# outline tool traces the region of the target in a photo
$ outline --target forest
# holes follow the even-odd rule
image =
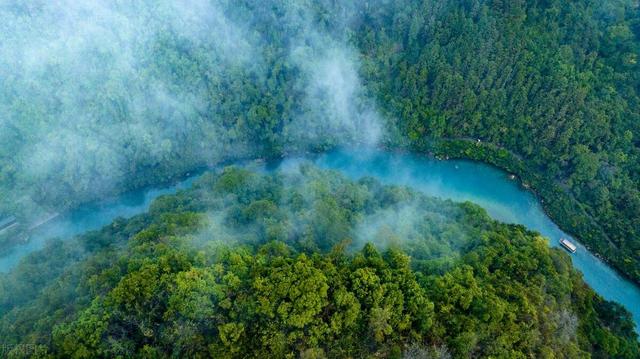
[[[640,283],[640,179],[639,46],[640,26],[638,5],[633,0],[529,1],[476,0],[456,1],[414,0],[374,0],[358,4],[346,1],[194,1],[184,6],[170,2],[137,1],[135,5],[112,1],[82,4],[66,0],[63,8],[45,1],[24,2],[12,0],[0,6],[0,114],[0,216],[17,216],[23,229],[48,216],[86,202],[142,186],[169,181],[196,168],[240,158],[276,158],[306,151],[321,151],[340,145],[366,144],[485,161],[514,172],[539,195],[554,220],[630,278]],[[18,241],[12,233],[0,237],[3,253]]]
[[[640,154],[639,70],[637,62],[639,48],[640,24],[637,3],[622,1],[542,1],[430,2],[400,1],[390,3],[361,22],[354,38],[365,60],[364,72],[374,87],[379,106],[398,119],[399,133],[407,139],[411,148],[486,161],[516,172],[544,199],[546,208],[557,222],[637,282],[640,278]]]
[[[521,226],[503,224],[490,219],[483,209],[469,202],[457,203],[428,197],[408,188],[383,185],[370,177],[353,182],[334,172],[304,164],[294,169],[267,174],[250,167],[230,167],[203,175],[192,188],[158,198],[147,213],[115,222],[97,231],[89,232],[67,241],[51,241],[45,250],[33,253],[12,272],[0,275],[0,332],[8,358],[217,357],[314,358],[337,357],[441,358],[491,357],[496,358],[638,358],[640,349],[629,312],[617,304],[603,300],[585,284],[566,253],[548,246],[547,240]]]
[[[486,162],[514,174],[523,186],[531,188],[555,223],[636,283],[640,284],[640,11],[636,0],[368,0],[293,0],[89,1],[5,0],[0,5],[0,224],[0,256],[5,256],[29,238],[29,229],[77,206],[135,189],[172,182],[188,173],[240,160],[273,160],[346,146],[379,147],[443,158],[460,158]],[[640,349],[631,314],[618,304],[604,300],[586,284],[566,253],[549,247],[549,240],[523,227],[495,222],[479,206],[427,197],[410,188],[386,186],[369,177],[354,181],[308,164],[270,174],[251,164],[207,172],[192,188],[155,199],[148,212],[69,239],[55,238],[0,277],[0,357],[67,358],[263,357],[304,358],[346,357],[433,358],[639,358]]]

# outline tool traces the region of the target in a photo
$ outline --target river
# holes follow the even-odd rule
[[[323,168],[336,170],[353,179],[369,176],[377,179],[386,184],[407,185],[431,196],[458,201],[471,201],[485,208],[492,217],[505,223],[517,223],[539,232],[550,240],[551,246],[559,246],[558,240],[564,236],[578,245],[577,253],[571,255],[574,266],[583,273],[585,281],[597,292],[605,298],[623,304],[632,314],[637,328],[640,328],[640,288],[624,278],[602,261],[589,252],[573,238],[564,232],[546,215],[536,197],[529,191],[524,189],[506,173],[496,168],[482,163],[460,160],[440,161],[413,154],[360,149],[356,150],[336,150],[306,159]],[[47,224],[31,235],[31,241],[0,260],[0,272],[10,271],[26,254],[42,248],[47,239],[54,237],[65,238],[104,226],[117,217],[129,217],[146,211],[153,200],[160,195],[174,193],[178,190],[188,188],[199,175],[195,175],[174,185],[161,188],[149,188],[124,194],[116,198],[82,206]],[[279,162],[270,169],[295,165],[304,159],[291,158]]]

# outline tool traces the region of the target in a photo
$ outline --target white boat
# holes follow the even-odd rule
[[[570,252],[573,253],[575,253],[577,249],[577,247],[575,244],[564,238],[561,238],[560,241],[559,241],[562,246]]]

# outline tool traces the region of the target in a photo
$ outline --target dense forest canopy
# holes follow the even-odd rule
[[[96,2],[7,0],[0,5],[0,214],[17,215],[26,226],[53,212],[115,192],[161,182],[201,166],[235,158],[271,157],[353,143],[379,144],[486,161],[514,171],[537,191],[554,219],[636,281],[640,280],[640,139],[638,39],[640,35],[639,8],[634,0],[528,1],[477,0],[461,1],[410,0],[334,1],[251,1],[201,0],[182,2],[140,0],[131,3],[109,0]]]
[[[203,176],[191,189],[157,199],[148,213],[120,221],[65,242],[53,241],[45,250],[32,254],[13,272],[0,276],[0,336],[12,350],[7,356],[96,358],[127,357],[214,357],[218,358],[269,357],[323,358],[328,357],[458,358],[477,357],[510,358],[637,358],[640,353],[630,314],[619,305],[603,300],[585,285],[566,253],[549,247],[545,239],[523,227],[495,222],[479,206],[430,198],[403,187],[384,186],[369,177],[353,182],[333,173],[305,165],[283,172],[264,174],[235,166]],[[390,217],[388,213],[401,213],[401,219]]]
[[[0,229],[0,251],[4,256],[34,224],[76,205],[135,188],[169,181],[195,169],[238,159],[273,158],[345,145],[381,146],[446,157],[482,160],[512,172],[536,192],[553,220],[640,284],[640,8],[636,0],[507,1],[503,0],[375,0],[360,2],[337,0],[47,1],[0,1],[0,221],[10,217],[10,230]],[[566,254],[548,247],[546,240],[522,227],[496,223],[480,207],[428,198],[410,189],[386,186],[367,178],[354,182],[307,165],[272,175],[233,166],[204,176],[192,189],[155,200],[148,213],[111,224],[68,241],[55,240],[0,278],[0,356],[69,357],[351,357],[638,358],[640,353],[630,314],[617,304],[605,301],[585,285]]]
[[[381,144],[486,161],[514,171],[537,189],[555,220],[635,280],[640,280],[640,139],[638,38],[640,34],[639,7],[634,0],[528,1],[475,0],[465,1],[404,0],[396,1],[242,1],[138,2],[9,1],[0,4],[0,213],[19,215],[24,223],[36,222],[43,215],[111,193],[163,181],[204,165],[235,158],[281,156],[290,153],[356,143]]]
[[[355,54],[319,30],[315,31],[311,7],[274,3],[273,12],[261,13],[268,7],[257,4],[237,7],[235,3],[199,1],[184,2],[137,1],[133,4],[111,1],[91,2],[7,1],[0,8],[0,22],[2,26],[0,61],[2,119],[0,123],[0,198],[5,209],[18,211],[40,206],[57,208],[164,179],[200,166],[232,158],[274,156],[288,150],[353,141],[374,142],[379,130],[375,122],[375,111],[364,101],[358,101],[361,90]],[[273,36],[261,28],[277,19],[280,24]],[[231,18],[230,10],[242,14]]]
[[[637,63],[640,29],[638,3],[631,1],[546,1],[429,2],[399,1],[378,9],[358,25],[358,34],[354,38],[365,59],[365,77],[375,86],[378,103],[398,119],[399,131],[418,149],[438,148],[437,140],[448,139],[443,149],[453,155],[481,159],[517,170],[526,181],[531,182],[547,203],[547,209],[564,228],[573,232],[583,241],[605,255],[627,274],[638,280],[640,276],[640,116],[638,95],[640,70]],[[493,154],[469,145],[467,139],[484,141]]]

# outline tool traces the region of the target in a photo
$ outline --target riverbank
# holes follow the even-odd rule
[[[97,231],[92,231],[66,241],[55,241],[6,276],[0,276],[0,287],[7,288],[0,297],[1,336],[18,343],[26,338],[44,338],[43,343],[61,349],[96,330],[86,330],[86,318],[103,317],[103,342],[112,344],[111,333],[121,332],[126,346],[137,337],[141,348],[175,330],[185,312],[180,308],[197,306],[189,317],[207,323],[207,318],[224,316],[227,309],[218,293],[227,293],[232,302],[240,296],[260,302],[279,285],[287,303],[309,304],[309,298],[323,298],[326,289],[307,284],[340,278],[346,283],[329,289],[324,305],[327,311],[337,307],[343,314],[373,313],[358,320],[362,339],[371,333],[371,320],[380,319],[370,299],[381,293],[386,297],[378,301],[397,313],[411,307],[434,311],[420,317],[434,324],[416,327],[428,338],[442,342],[460,331],[462,340],[468,340],[468,328],[484,335],[482,348],[504,347],[505,342],[522,349],[521,337],[541,339],[526,342],[539,347],[540,340],[554,341],[546,351],[524,350],[528,355],[556,353],[573,358],[577,352],[567,337],[557,335],[564,320],[572,321],[571,334],[590,353],[619,337],[611,354],[638,352],[634,324],[627,310],[595,294],[563,251],[549,248],[546,239],[522,225],[501,223],[489,216],[497,206],[488,206],[490,213],[474,203],[449,200],[447,188],[478,195],[481,200],[502,191],[494,200],[518,211],[531,207],[544,218],[538,206],[532,206],[532,196],[493,167],[469,161],[436,161],[417,156],[365,149],[354,151],[337,150],[316,157],[287,159],[269,170],[263,160],[204,174],[189,188],[157,199],[145,213],[128,219],[119,219]],[[265,311],[262,318],[243,319],[246,328],[254,328],[270,317]],[[406,329],[406,319],[418,315],[395,315],[390,323]],[[285,323],[277,331],[289,331],[291,323],[276,318],[268,323]],[[464,344],[460,358],[479,353]],[[391,183],[413,180],[420,185],[411,188]],[[202,334],[219,339],[214,329],[203,328]],[[128,313],[114,320],[99,313]],[[416,341],[415,330],[403,336],[410,343]],[[419,303],[410,295],[426,288]],[[292,286],[308,293],[290,297]],[[137,288],[143,288],[143,296],[126,294]],[[131,321],[153,324],[131,328]],[[256,305],[250,303],[243,307],[254,314]],[[243,263],[258,263],[261,268],[248,268]],[[320,316],[334,323],[334,314]],[[500,357],[518,352],[502,350]],[[236,346],[246,348],[249,344],[240,341]],[[149,322],[150,311],[158,314]],[[490,186],[479,186],[478,178]],[[126,308],[143,308],[129,313]],[[202,353],[212,353],[207,345]],[[244,277],[243,287],[236,285]],[[62,356],[73,351],[59,351]],[[566,355],[559,350],[569,348]]]
[[[615,246],[593,218],[573,196],[568,190],[548,179],[529,169],[524,160],[507,150],[491,144],[470,139],[447,139],[432,142],[428,147],[418,148],[406,147],[407,152],[415,151],[436,157],[446,157],[450,159],[464,159],[482,162],[516,175],[522,185],[533,193],[540,202],[546,214],[551,218],[566,232],[577,238],[579,242],[612,267],[621,275],[640,286],[640,274],[631,266],[616,257]]]
[[[545,212],[537,195],[509,178],[509,173],[496,166],[470,160],[459,160],[439,161],[427,152],[419,154],[399,150],[391,152],[381,151],[351,151],[346,150],[326,154],[314,162],[324,168],[338,170],[354,179],[370,176],[389,184],[408,186],[431,196],[460,202],[467,201],[480,205],[495,219],[501,222],[520,224],[531,230],[539,232],[548,239],[551,246],[559,247],[559,238],[566,238],[579,245],[576,254],[565,254],[570,258],[577,269],[582,272],[586,283],[606,299],[619,302],[633,312],[636,323],[640,323],[640,287],[628,278],[593,254],[568,233],[564,232]]]
[[[502,222],[520,224],[543,235],[551,240],[550,245],[558,247],[558,238],[571,236],[564,232],[546,215],[534,193],[525,189],[509,178],[509,174],[495,166],[476,161],[464,160],[439,161],[427,153],[418,154],[398,148],[393,151],[363,148],[356,150],[344,149],[312,154],[308,153],[271,162],[265,161],[242,163],[267,172],[290,168],[302,161],[310,161],[320,167],[337,171],[356,180],[367,176],[376,178],[387,184],[409,186],[430,196],[459,202],[470,201],[483,207],[495,219]],[[169,187],[143,189],[114,198],[82,207],[62,216],[39,230],[30,242],[17,248],[13,256],[0,258],[0,271],[7,272],[16,266],[22,257],[42,249],[51,238],[67,239],[79,234],[107,227],[112,223],[120,223],[116,218],[127,218],[147,212],[156,198],[188,188],[200,176],[192,173],[191,177]],[[576,253],[570,256],[575,267],[583,273],[585,282],[606,299],[618,302],[632,311],[636,322],[640,322],[640,289],[632,282],[627,280],[592,254],[580,244]]]
[[[574,236],[599,258],[606,262],[624,276],[640,286],[640,274],[631,266],[616,256],[616,246],[608,239],[607,235],[590,215],[568,190],[530,169],[521,157],[503,148],[473,139],[442,139],[422,142],[421,146],[405,144],[391,143],[380,145],[379,148],[398,153],[418,154],[437,159],[464,159],[482,162],[516,175],[523,186],[531,191],[538,199],[547,215],[565,231]],[[68,201],[61,207],[46,207],[45,211],[66,213],[85,204],[105,200],[132,191],[137,191],[145,188],[170,186],[181,181],[195,173],[199,173],[212,168],[256,159],[256,156],[247,155],[227,159],[218,163],[201,163],[190,169],[184,169],[174,173],[165,173],[158,176],[140,176],[136,183],[118,188],[94,199],[82,201]],[[328,145],[303,151],[290,151],[262,159],[268,162],[275,162],[290,157],[313,155],[319,155],[336,148]],[[9,246],[19,246],[25,242],[21,241],[7,241],[3,252],[6,254],[12,250]]]

